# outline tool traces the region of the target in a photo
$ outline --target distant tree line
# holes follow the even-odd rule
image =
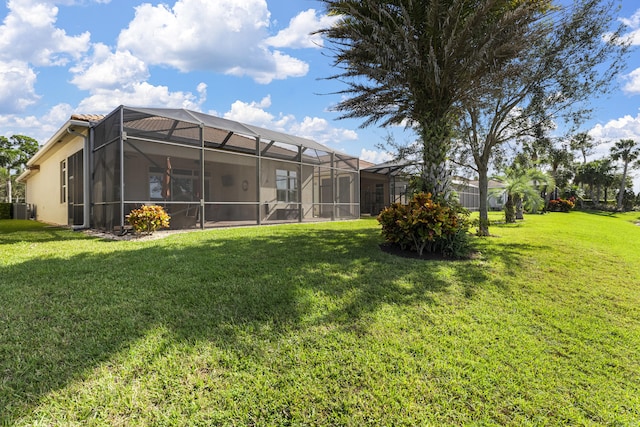
[[[632,171],[640,167],[640,143],[632,139],[620,139],[611,146],[609,154],[600,158],[588,161],[595,148],[605,141],[597,141],[587,133],[581,132],[568,139],[545,137],[522,142],[509,163],[499,166],[503,173],[493,178],[505,183],[508,194],[516,181],[520,186],[514,193],[516,199],[521,198],[529,203],[530,211],[547,208],[553,199],[570,199],[586,208],[617,210],[629,210],[640,204],[640,199],[633,193]]]
[[[16,178],[24,169],[28,160],[37,152],[39,145],[37,141],[29,136],[19,135],[14,135],[10,137],[0,136],[0,201],[6,202],[21,201],[25,201],[25,192],[24,185],[16,183]]]

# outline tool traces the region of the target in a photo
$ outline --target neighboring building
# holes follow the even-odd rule
[[[362,214],[377,216],[382,209],[394,202],[407,203],[411,196],[409,186],[409,178],[419,173],[419,162],[393,160],[382,164],[367,166],[360,170],[361,190],[361,196],[360,205]],[[479,192],[477,181],[472,181],[459,177],[452,177],[452,186],[462,206],[470,210],[479,210]]]
[[[479,210],[479,204],[480,200],[479,189],[477,183],[461,177],[453,177],[452,182],[452,186],[458,197],[461,205],[467,209],[475,211]]]
[[[415,164],[399,161],[390,161],[376,165],[367,165],[360,170],[360,204],[361,214],[368,215],[377,216],[384,207],[396,202],[403,203],[407,203],[407,193],[411,168]]]
[[[490,179],[488,182],[488,206],[489,210],[502,210],[507,197],[504,183]],[[469,185],[473,186],[478,187],[478,181],[476,180],[469,181]]]
[[[126,216],[131,210],[144,204],[160,204],[170,213],[172,228],[202,228],[233,225],[332,220],[358,218],[360,214],[359,159],[334,151],[314,141],[183,109],[139,108],[120,106],[107,116],[73,116],[38,152],[28,163],[28,169],[18,178],[27,186],[27,202],[36,206],[36,219],[49,223],[112,230],[123,227],[126,223]]]

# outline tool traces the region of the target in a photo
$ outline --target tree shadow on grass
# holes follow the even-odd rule
[[[69,229],[65,227],[53,226],[49,226],[35,221],[19,220],[0,220],[0,245],[6,245],[20,242],[39,243],[66,240],[77,240],[87,238],[81,233],[69,233]]]
[[[261,348],[248,348],[242,334],[262,334],[267,341],[290,331],[323,325],[348,328],[361,327],[359,322],[382,305],[438,304],[437,294],[447,292],[455,281],[465,283],[465,296],[472,297],[475,288],[487,285],[493,278],[475,262],[456,262],[452,279],[439,273],[446,262],[401,259],[380,251],[378,232],[367,227],[344,230],[305,227],[263,230],[242,238],[211,232],[194,237],[135,245],[130,242],[96,242],[96,246],[109,245],[109,251],[79,254],[63,258],[34,259],[20,264],[0,268],[2,305],[0,316],[0,403],[4,410],[0,417],[0,423],[9,424],[28,414],[42,396],[63,387],[160,326],[167,329],[175,340],[187,342],[210,341],[241,356],[251,352],[260,352]],[[495,255],[512,267],[518,266],[524,246],[503,245]],[[50,231],[42,230],[45,238],[34,236],[34,241],[47,241]],[[331,302],[331,307],[323,308],[323,303]]]
[[[581,210],[580,212],[593,215],[611,217],[617,217],[619,213],[619,212],[608,211],[604,210],[594,210],[590,209],[588,210]]]

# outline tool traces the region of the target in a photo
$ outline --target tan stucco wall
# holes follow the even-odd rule
[[[78,136],[72,135],[66,135],[61,142],[56,143],[41,157],[37,163],[39,170],[34,172],[26,179],[26,197],[27,203],[36,205],[36,219],[43,222],[60,225],[68,225],[68,210],[67,203],[61,203],[60,198],[60,164],[62,161],[83,148],[84,139]]]

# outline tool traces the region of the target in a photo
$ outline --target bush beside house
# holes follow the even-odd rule
[[[420,257],[424,252],[437,253],[456,258],[460,258],[469,252],[469,240],[468,231],[470,224],[468,211],[460,207],[432,200],[431,194],[420,193],[415,195],[407,205],[395,203],[381,212],[377,218],[382,227],[382,234],[387,242],[398,246],[403,250],[416,251]]]

